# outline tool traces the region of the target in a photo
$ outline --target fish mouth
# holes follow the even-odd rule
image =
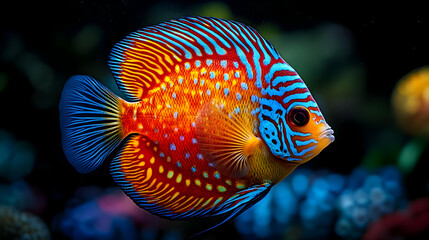
[[[328,128],[319,135],[319,139],[325,139],[325,138],[329,140],[331,144],[335,139],[335,137],[334,134],[333,136],[334,132],[335,131],[330,128]]]

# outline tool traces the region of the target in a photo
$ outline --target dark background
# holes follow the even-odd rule
[[[28,141],[35,149],[35,164],[31,173],[24,179],[44,194],[46,206],[38,215],[50,226],[55,216],[63,210],[78,188],[85,185],[114,186],[106,166],[99,171],[86,175],[79,174],[69,165],[62,152],[57,106],[64,81],[74,74],[88,74],[102,81],[117,92],[108,71],[107,60],[111,47],[129,33],[145,26],[182,16],[210,13],[228,17],[254,27],[274,26],[277,35],[265,35],[280,52],[283,58],[297,70],[306,82],[318,102],[327,120],[336,132],[336,141],[313,160],[303,166],[310,169],[327,169],[345,175],[349,174],[357,167],[363,165],[373,167],[396,163],[397,155],[403,145],[412,137],[402,133],[395,124],[390,105],[391,92],[398,80],[411,71],[429,63],[429,18],[427,8],[419,1],[405,1],[382,4],[371,1],[344,1],[340,3],[327,1],[218,1],[218,5],[210,1],[78,1],[10,1],[1,4],[0,25],[0,99],[1,107],[0,128],[9,132],[17,139]],[[303,33],[327,24],[341,27],[341,34],[332,37],[342,46],[337,49],[340,55],[347,51],[344,57],[331,57],[320,63],[323,68],[316,73],[301,63],[314,58],[311,51],[299,53],[297,58],[288,58],[288,49],[294,49],[293,45],[282,49],[279,33]],[[404,177],[408,200],[428,196],[427,153],[423,154],[416,166]],[[351,85],[336,82],[342,76],[339,69],[351,69],[357,69],[345,75],[357,77]],[[228,231],[217,230],[213,233],[224,237]],[[60,233],[54,232],[53,237],[65,237]],[[233,226],[229,225],[223,228],[231,231]],[[323,43],[317,49],[324,49]],[[302,46],[295,49],[306,49]]]

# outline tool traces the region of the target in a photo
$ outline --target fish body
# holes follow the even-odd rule
[[[170,219],[187,219],[225,214],[226,220],[237,215],[264,197],[272,186],[284,178],[299,165],[311,159],[334,140],[333,133],[301,78],[279,55],[272,45],[252,28],[237,22],[213,18],[199,17],[191,17],[170,21],[136,31],[114,46],[110,58],[109,64],[120,89],[130,100],[123,100],[89,76],[74,76],[65,84],[60,103],[60,119],[63,137],[63,146],[66,157],[77,170],[84,173],[93,171],[124,141],[111,163],[111,173],[117,184],[140,206],[154,214]]]

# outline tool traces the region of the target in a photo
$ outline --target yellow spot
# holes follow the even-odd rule
[[[150,146],[150,142],[148,142],[150,141],[146,142],[146,146],[149,147]]]
[[[150,163],[153,164],[155,163],[155,158],[153,156],[150,160]]]
[[[210,184],[206,184],[206,189],[210,191],[212,190],[212,185]]]
[[[140,123],[139,122],[138,127],[139,129],[143,129],[143,125]]]
[[[141,153],[138,157],[138,159],[143,159],[144,157],[143,153],[142,155]]]
[[[176,182],[179,183],[180,183],[182,179],[182,175],[183,174],[179,173],[176,179]]]
[[[177,197],[179,194],[179,192],[177,192],[171,197],[170,201]]]
[[[191,183],[190,179],[186,179],[185,182],[186,186],[189,187],[190,185],[190,181]]]
[[[201,186],[201,181],[199,179],[195,179],[195,183],[197,186]]]
[[[217,188],[218,191],[221,192],[225,192],[226,190],[227,189],[223,186],[221,185],[218,185]]]
[[[200,206],[203,207],[210,203],[213,198],[212,196],[211,198],[210,198],[205,202]]]
[[[191,90],[191,93],[192,97],[195,96],[196,92],[195,90]]]
[[[149,180],[151,178],[152,174],[152,169],[149,167],[146,172],[146,179],[142,182],[145,182]]]
[[[219,197],[213,204],[213,207],[219,203],[219,202],[223,200],[223,197]]]
[[[168,76],[167,75],[164,79],[165,82],[170,82],[170,77]]]
[[[142,160],[138,165],[138,166],[143,167],[145,164],[144,160],[143,162]]]
[[[176,65],[175,68],[176,73],[179,73],[180,71],[180,69],[179,65]]]
[[[245,184],[241,183],[237,182],[239,183],[236,183],[237,190],[238,189],[244,189],[246,187]]]
[[[169,178],[169,179],[173,177],[174,173],[174,171],[170,170],[169,170],[167,174],[167,178]]]
[[[132,147],[138,147],[139,146],[139,142],[137,141],[133,141],[132,145],[134,146]]]
[[[163,166],[159,166],[159,173],[163,173],[164,171],[164,170]]]
[[[225,181],[228,185],[231,185],[232,184],[230,180],[229,179]]]
[[[153,148],[154,152],[157,152],[157,147],[156,146]]]
[[[186,89],[185,87],[184,92],[186,95],[189,91],[189,89],[187,88]]]
[[[161,110],[162,106],[161,104],[157,104],[157,110]]]
[[[232,86],[235,86],[237,82],[235,79],[232,81]]]

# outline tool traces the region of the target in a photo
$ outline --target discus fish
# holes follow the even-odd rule
[[[88,173],[100,166],[107,157],[117,149],[110,168],[114,180],[134,202],[151,213],[165,218],[182,220],[219,215],[225,216],[222,223],[241,213],[265,196],[273,185],[279,182],[299,165],[311,159],[334,140],[333,131],[326,122],[317,104],[299,75],[280,56],[273,46],[254,29],[238,22],[207,17],[186,17],[143,28],[127,36],[112,48],[109,64],[120,90],[124,92],[128,100],[121,99],[90,76],[74,76],[66,82],[60,101],[60,120],[64,153],[71,164],[81,173]]]

